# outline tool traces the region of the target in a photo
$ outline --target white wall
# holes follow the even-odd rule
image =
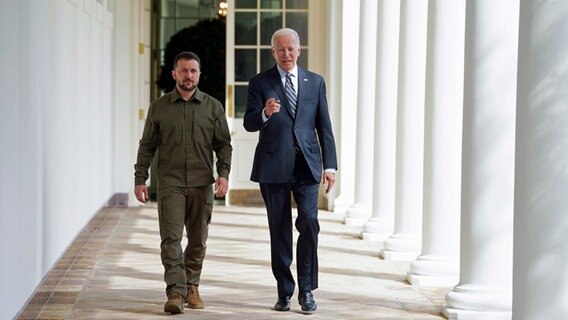
[[[18,302],[25,300],[40,276],[41,253],[37,245],[41,240],[41,234],[38,233],[40,220],[38,214],[38,206],[42,195],[36,187],[41,177],[38,169],[26,170],[27,167],[36,165],[32,158],[39,159],[41,153],[37,139],[38,123],[34,111],[35,107],[30,102],[36,94],[24,96],[21,86],[31,87],[35,84],[29,72],[30,66],[24,71],[22,67],[25,59],[22,55],[24,43],[20,42],[22,34],[29,33],[29,27],[24,25],[24,21],[19,15],[20,9],[25,10],[25,6],[17,2],[9,3],[2,0],[0,7],[3,16],[0,20],[0,69],[2,73],[0,80],[0,251],[0,308],[2,314],[13,316],[18,307],[10,305],[10,295]],[[25,275],[25,279],[19,279],[18,275]],[[35,69],[40,75],[42,70]],[[24,130],[24,123],[29,129]]]
[[[131,136],[115,128],[125,128],[124,132],[131,132],[129,120],[131,113],[128,98],[120,105],[115,105],[115,92],[129,86],[128,82],[115,87],[113,15],[95,0],[10,0],[0,2],[0,50],[0,71],[0,177],[0,315],[11,319],[17,313],[42,279],[70,243],[97,211],[117,192],[130,192],[132,165],[124,168],[131,158],[130,149],[121,147],[131,143]],[[116,171],[129,172],[116,178]]]

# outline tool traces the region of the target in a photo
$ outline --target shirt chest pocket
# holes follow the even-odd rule
[[[181,144],[183,140],[187,128],[183,120],[183,116],[178,115],[174,112],[163,112],[156,117],[156,121],[159,126],[159,133],[161,144]]]

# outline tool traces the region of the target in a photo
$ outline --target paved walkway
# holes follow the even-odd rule
[[[289,313],[272,311],[276,298],[275,282],[270,271],[269,241],[266,215],[263,208],[216,206],[214,210],[200,290],[206,306],[203,310],[186,309],[184,314],[172,316],[162,312],[165,299],[162,267],[159,256],[159,240],[156,204],[136,208],[106,208],[99,212],[78,237],[44,280],[21,313],[18,319],[162,319],[169,317],[199,319],[445,319],[439,312],[448,288],[441,289],[413,287],[404,281],[408,263],[385,261],[378,258],[380,244],[359,239],[356,232],[343,224],[341,216],[323,210],[319,215],[321,228],[319,249],[320,265],[320,288],[314,291],[319,310],[310,315],[302,314],[295,294],[292,300],[292,309]]]

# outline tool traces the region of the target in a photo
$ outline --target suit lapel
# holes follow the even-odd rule
[[[309,79],[308,79],[306,71],[302,68],[298,66],[298,87],[297,89],[298,99],[296,111],[296,116],[303,111],[303,106],[302,101],[305,101],[306,97],[307,94],[311,92]]]
[[[284,89],[280,75],[276,66],[276,64],[271,70],[271,74],[269,78],[269,81],[271,85],[277,94],[278,98],[281,102],[281,106],[284,106],[289,115],[293,118],[291,108],[290,110],[289,102],[284,91]]]
[[[311,91],[309,78],[307,72],[302,68],[298,65],[298,85],[297,92],[298,98],[296,110],[296,116],[302,112],[302,101],[305,101],[307,95],[309,95]],[[277,94],[281,102],[281,105],[285,108],[289,115],[293,118],[289,103],[285,93],[281,78],[276,65],[271,69],[271,74],[269,78],[270,85],[271,85]]]
[[[283,88],[282,85],[279,72],[275,65],[271,70],[270,72],[270,76],[268,77],[270,84],[273,88],[277,94],[279,99],[282,101],[287,101],[285,100],[286,98],[285,93]]]

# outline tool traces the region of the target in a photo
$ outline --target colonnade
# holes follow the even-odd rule
[[[353,59],[358,59],[356,70],[349,70],[356,78],[356,99],[342,99],[342,114],[355,109],[357,117],[341,117],[341,135],[355,127],[355,160],[344,169],[340,162],[338,211],[345,212],[345,224],[361,227],[363,239],[383,240],[382,259],[411,261],[407,279],[413,285],[442,286],[451,287],[442,310],[445,316],[454,319],[560,319],[568,315],[568,246],[564,235],[568,229],[568,44],[568,2],[561,0],[498,0],[361,0],[336,2],[344,12],[342,22],[343,46],[342,64],[352,66]],[[354,142],[342,140],[340,161],[346,162],[344,144]],[[355,40],[344,32],[355,28],[360,30]],[[359,12],[359,20],[346,17],[345,12]],[[347,93],[343,82],[342,95]]]

